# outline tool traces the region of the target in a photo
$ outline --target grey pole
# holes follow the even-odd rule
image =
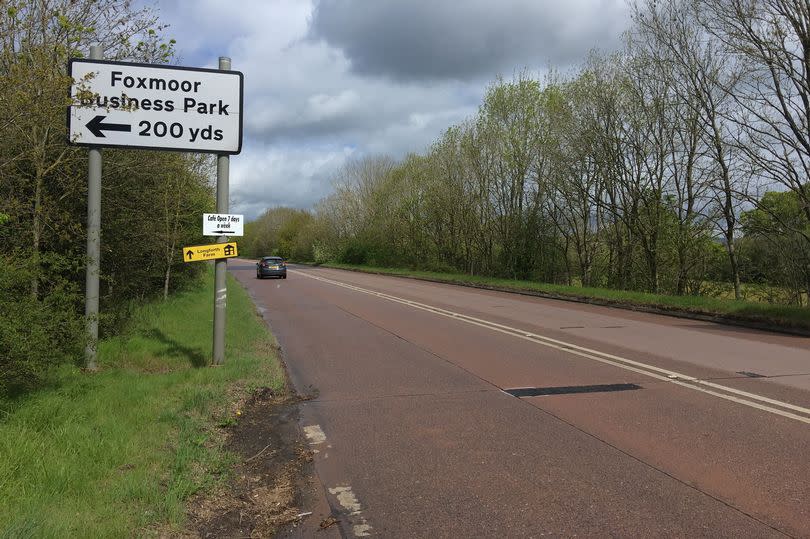
[[[213,365],[223,365],[225,358],[225,336],[227,291],[226,284],[227,258],[215,260],[215,287],[213,341]],[[217,157],[217,194],[216,209],[217,213],[224,214],[229,213],[229,155],[220,153]],[[219,70],[231,70],[231,59],[227,57],[219,57]],[[217,238],[217,243],[224,243],[228,241],[227,236],[221,236]]]
[[[85,365],[88,370],[93,371],[97,369],[97,355],[99,300],[100,245],[101,189],[102,161],[101,149],[91,148],[89,152],[88,181],[87,234],[86,252],[87,256],[86,279],[86,293],[85,312],[87,339],[85,351]],[[99,45],[92,45],[90,49],[90,59],[103,59],[103,48]]]

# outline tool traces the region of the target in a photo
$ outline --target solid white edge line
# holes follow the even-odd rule
[[[810,417],[805,417],[738,397],[717,392],[723,391],[767,403],[810,416],[810,409],[711,382],[677,372],[580,346],[575,344],[527,332],[512,327],[410,300],[322,277],[295,271],[293,272],[306,277],[391,301],[495,331],[548,347],[654,378],[761,410],[766,411],[805,423],[810,424]],[[693,384],[701,384],[717,390],[713,391]]]

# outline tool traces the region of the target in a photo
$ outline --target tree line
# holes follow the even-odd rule
[[[129,0],[6,0],[0,12],[0,159],[0,385],[0,395],[17,393],[36,386],[53,366],[68,361],[80,362],[84,345],[83,296],[85,261],[87,185],[87,150],[67,144],[66,114],[71,81],[66,69],[69,57],[85,57],[91,44],[101,43],[107,59],[160,63],[172,61],[175,41],[163,39],[164,28],[152,8],[134,8]],[[170,294],[200,269],[183,264],[179,252],[184,243],[201,240],[201,214],[213,208],[211,159],[201,155],[109,149],[103,151],[101,265],[101,335],[107,335],[123,327],[134,301]]]
[[[810,285],[810,13],[807,0],[649,0],[633,5],[633,23],[619,51],[609,54],[591,53],[573,73],[553,71],[540,80],[525,72],[491,83],[475,116],[450,128],[423,153],[410,155],[398,162],[384,156],[366,156],[348,163],[334,178],[335,190],[311,211],[273,208],[247,227],[247,245],[254,255],[274,253],[300,260],[395,266],[669,294],[724,294],[742,300],[759,283],[758,299],[807,305]]]

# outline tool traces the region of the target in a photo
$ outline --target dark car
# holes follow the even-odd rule
[[[262,279],[265,277],[279,277],[286,280],[287,273],[286,264],[282,257],[262,257],[258,263],[257,261],[257,273],[256,275],[258,279]]]

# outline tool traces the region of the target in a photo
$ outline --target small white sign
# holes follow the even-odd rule
[[[173,150],[233,154],[241,152],[242,127],[243,76],[241,72],[83,59],[70,59],[69,73],[73,80],[71,88],[72,101],[68,113],[68,130],[69,142],[76,145],[111,147],[136,147],[160,150]]]
[[[244,236],[244,216],[239,214],[209,214],[203,214],[203,235],[208,236]]]

